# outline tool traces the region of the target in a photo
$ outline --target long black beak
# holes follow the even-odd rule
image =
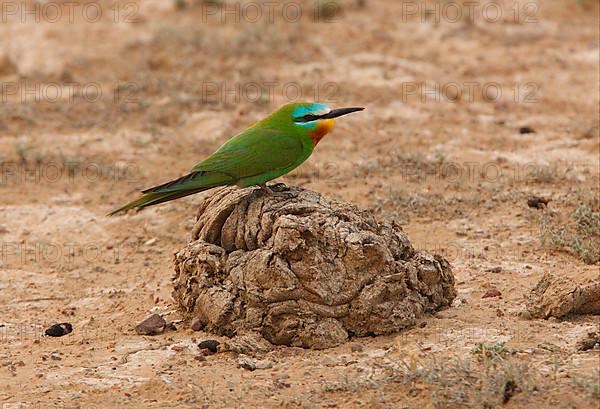
[[[345,108],[335,109],[326,114],[323,115],[318,118],[320,119],[331,119],[335,118],[355,112],[361,111],[365,109],[366,108],[358,107],[354,107],[350,108]]]

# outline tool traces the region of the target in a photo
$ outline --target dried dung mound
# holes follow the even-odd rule
[[[231,187],[219,189],[200,205],[190,244],[176,254],[173,297],[188,317],[199,319],[208,331],[221,335],[232,336],[254,331],[274,344],[320,349],[335,346],[354,336],[365,336],[391,333],[414,325],[418,317],[449,305],[455,297],[454,280],[449,263],[441,257],[416,252],[401,227],[394,223],[378,223],[370,214],[351,205],[326,199],[316,192],[280,184],[271,187],[275,195],[267,195],[257,188],[242,189]]]
[[[546,273],[532,291],[527,295],[526,302],[527,311],[531,317],[538,318],[563,317],[568,315],[585,314],[600,314],[600,280],[596,272],[588,275],[590,277],[579,277],[577,280],[570,277],[559,277]]]

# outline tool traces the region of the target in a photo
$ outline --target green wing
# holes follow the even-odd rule
[[[252,128],[234,137],[221,146],[214,154],[194,167],[192,171],[216,172],[230,177],[235,180],[245,179],[267,173],[272,173],[286,169],[300,161],[303,156],[304,148],[301,140],[296,135],[288,134],[284,131],[265,128],[259,129]]]
[[[144,190],[143,193],[170,193],[226,185],[232,185],[241,180],[265,174],[274,178],[284,173],[286,169],[302,161],[304,149],[301,140],[294,135],[286,134],[274,129],[265,128],[259,129],[251,128],[230,139],[208,158],[194,167],[189,174],[167,183]]]
[[[253,127],[234,137],[221,146],[216,152],[204,161],[195,166],[189,174],[175,180],[144,190],[142,196],[136,200],[114,211],[110,215],[135,208],[142,208],[173,200],[219,186],[237,184],[241,180],[256,178],[263,180],[270,180],[282,175],[300,164],[310,153],[310,148],[305,148],[300,137],[270,128],[257,129]]]

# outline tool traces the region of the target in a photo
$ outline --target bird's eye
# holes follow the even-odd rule
[[[303,123],[314,121],[320,118],[320,116],[312,114],[308,114],[301,117],[297,117],[293,119],[295,120],[293,121]]]

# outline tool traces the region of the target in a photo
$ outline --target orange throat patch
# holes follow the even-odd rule
[[[313,140],[314,146],[318,144],[322,138],[332,130],[334,126],[334,119],[328,119],[326,120],[321,120],[318,125],[314,132],[312,133],[311,138]]]

